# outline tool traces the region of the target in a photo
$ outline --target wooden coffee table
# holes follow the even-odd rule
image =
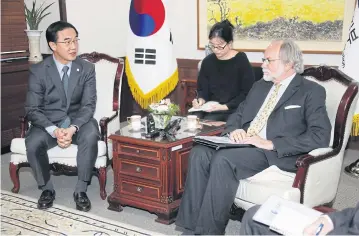
[[[130,206],[146,210],[155,214],[159,217],[155,221],[165,224],[169,224],[173,223],[176,216],[184,188],[187,172],[188,159],[190,151],[192,147],[192,139],[196,134],[205,135],[216,135],[221,133],[223,127],[204,126],[200,129],[193,132],[187,131],[184,118],[181,127],[176,136],[176,140],[172,142],[158,138],[152,139],[148,139],[144,137],[145,129],[140,132],[132,132],[127,122],[123,122],[119,131],[109,137],[112,141],[113,147],[113,156],[114,188],[113,193],[108,197],[109,209],[116,211],[122,211],[122,206]]]

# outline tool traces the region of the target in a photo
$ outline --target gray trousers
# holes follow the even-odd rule
[[[254,206],[247,210],[242,219],[240,230],[240,235],[277,235],[279,234],[275,232],[270,230],[269,227],[260,223],[253,221],[253,217],[255,213],[256,213],[260,206]]]
[[[224,234],[229,219],[230,209],[234,201],[235,195],[239,185],[239,180],[247,178],[266,169],[269,165],[267,158],[268,155],[276,156],[276,152],[268,151],[257,148],[243,148],[223,149],[218,151],[201,145],[197,145],[192,149],[190,154],[188,172],[185,187],[175,225],[191,230],[196,234]]]
[[[25,142],[28,161],[36,179],[38,186],[43,186],[50,180],[49,159],[47,153],[47,151],[57,145],[57,139],[48,134],[46,130],[37,127],[31,126],[26,135]],[[84,124],[72,138],[72,143],[78,145],[77,159],[78,177],[79,180],[90,181],[92,175],[92,171],[96,161],[98,153],[98,141],[100,138],[99,128],[96,120],[92,118],[88,123]]]

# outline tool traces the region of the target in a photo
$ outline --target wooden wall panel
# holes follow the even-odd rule
[[[26,34],[24,31],[27,28],[25,19],[24,10],[24,0],[2,0],[1,3],[1,59],[10,58],[24,56],[28,56],[28,42]],[[21,50],[23,52],[17,52]]]
[[[10,145],[12,138],[20,136],[20,129],[19,116],[24,116],[24,105],[26,97],[27,88],[29,72],[28,73],[29,64],[26,58],[22,60],[17,60],[10,62],[1,62],[1,68],[2,72],[1,75],[1,146],[2,148]]]

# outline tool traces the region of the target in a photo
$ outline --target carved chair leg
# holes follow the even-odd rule
[[[19,169],[18,165],[16,165],[10,162],[9,168],[10,176],[14,186],[11,191],[14,193],[18,193],[19,191],[20,186],[19,177],[19,172],[18,174]]]
[[[104,200],[105,200],[107,196],[106,189],[105,190],[106,184],[106,175],[107,177],[106,167],[102,167],[98,169],[99,174],[98,174],[100,189],[100,195],[103,201]]]

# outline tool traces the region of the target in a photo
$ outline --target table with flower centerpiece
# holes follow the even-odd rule
[[[120,130],[108,137],[112,140],[113,150],[113,158],[114,186],[113,193],[108,196],[109,210],[122,211],[122,206],[131,206],[149,211],[156,214],[159,217],[155,221],[166,224],[171,224],[174,220],[177,213],[184,187],[187,173],[188,157],[193,144],[192,140],[195,135],[219,135],[223,129],[223,126],[211,126],[203,125],[193,131],[188,130],[186,122],[186,118],[183,118],[180,128],[175,135],[175,140],[169,140],[158,137],[150,139],[145,137],[146,129],[144,126],[140,131],[132,131],[130,125],[126,122],[121,123]],[[173,120],[179,117],[172,117]]]

